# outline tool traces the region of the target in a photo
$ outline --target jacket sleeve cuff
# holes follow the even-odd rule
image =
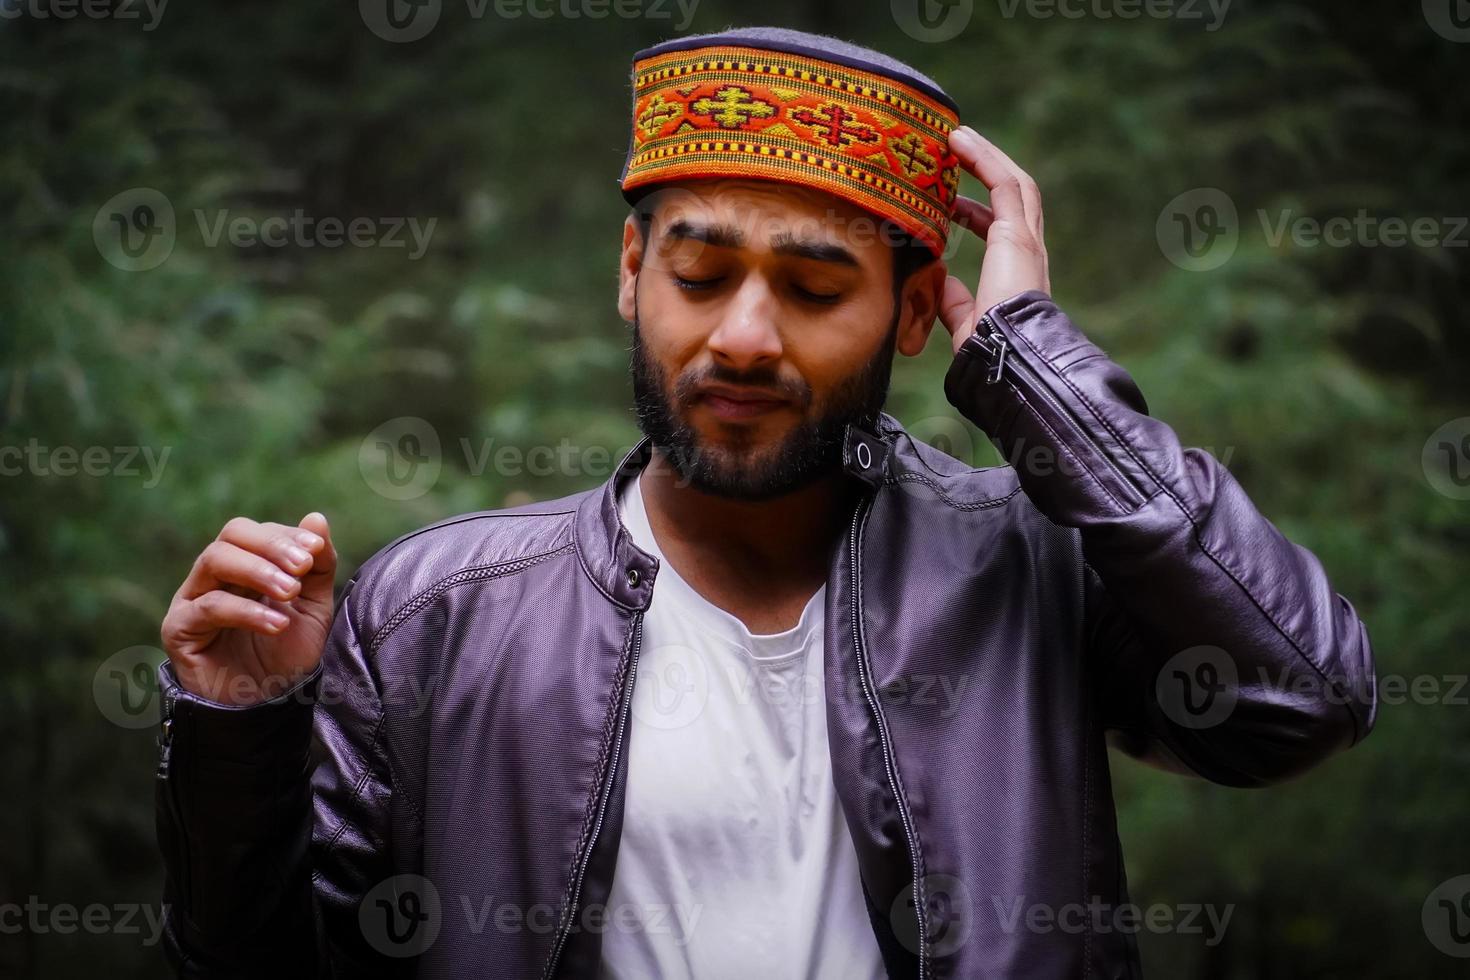
[[[321,664],[295,685],[275,698],[246,707],[222,704],[188,692],[179,684],[170,663],[164,660],[158,667],[158,679],[163,708],[161,744],[173,755],[176,765],[182,757],[192,764],[219,762],[247,768],[278,768],[282,758],[301,759],[309,752],[314,710],[318,698],[323,671]]]

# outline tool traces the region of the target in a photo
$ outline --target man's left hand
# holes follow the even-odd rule
[[[1042,203],[1036,182],[1001,150],[966,125],[951,131],[949,145],[963,167],[982,182],[990,194],[990,206],[962,195],[957,198],[954,219],[961,227],[968,228],[986,243],[978,283],[974,293],[954,274],[947,278],[940,304],[940,319],[951,336],[955,352],[974,331],[978,318],[994,305],[1021,292],[1034,289],[1050,294],[1048,266],[1044,243]]]

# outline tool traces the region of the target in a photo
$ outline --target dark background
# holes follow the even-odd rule
[[[41,446],[0,477],[0,904],[131,905],[140,934],[115,926],[64,934],[0,917],[0,977],[158,977],[164,962],[137,907],[161,896],[152,807],[153,735],[144,664],[159,661],[157,625],[194,555],[233,514],[294,523],[311,508],[330,515],[346,575],[393,536],[449,514],[562,495],[602,481],[609,470],[545,473],[473,460],[483,448],[601,447],[614,458],[636,438],[627,377],[628,333],[613,304],[623,205],[615,186],[627,141],[631,52],[666,37],[765,22],[830,33],[887,51],[935,77],[960,102],[963,120],[989,136],[1040,181],[1055,296],[1076,322],[1136,376],[1153,413],[1220,457],[1285,534],[1314,551],[1368,624],[1386,689],[1376,732],[1362,746],[1291,783],[1265,791],[1228,790],[1114,761],[1132,896],[1140,905],[1234,907],[1222,942],[1176,931],[1140,935],[1147,974],[1168,979],[1465,976],[1470,943],[1434,945],[1424,915],[1431,891],[1470,870],[1470,690],[1465,683],[1470,571],[1470,391],[1466,85],[1470,38],[1467,4],[1232,3],[1220,21],[1202,4],[1179,0],[1173,16],[1125,18],[1126,0],[1053,7],[1002,2],[932,4],[929,34],[896,3],[698,1],[691,22],[675,4],[645,0],[630,18],[578,1],[543,18],[441,0],[435,25],[416,41],[387,41],[367,2],[192,2],[56,17],[65,0],[0,0],[0,447]],[[980,466],[997,463],[994,449],[947,405],[940,386],[950,347],[939,327],[923,357],[898,363],[888,409],[915,432]],[[332,247],[318,236],[276,246],[209,239],[217,220],[292,215],[435,225],[421,257],[395,244]],[[407,500],[371,466],[375,429],[403,416],[421,419],[441,445],[433,487]],[[172,209],[172,248],[149,268],[134,268],[108,218],[160,198]],[[1280,221],[1354,219],[1337,241],[1272,236]],[[1193,263],[1182,252],[1175,212],[1223,235]],[[1386,244],[1387,220],[1428,220],[1421,243]],[[973,285],[982,249],[966,234],[950,265]],[[145,451],[166,462],[150,480]]]

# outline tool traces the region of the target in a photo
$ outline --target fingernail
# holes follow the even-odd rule
[[[295,590],[297,583],[297,579],[290,575],[284,572],[276,571],[273,576],[273,579],[281,591],[285,593],[290,593]]]
[[[283,614],[275,610],[266,609],[265,614],[265,618],[268,628],[276,632],[284,630],[289,624],[289,619]]]
[[[302,545],[308,548],[313,548],[318,546],[323,542],[320,536],[308,531],[300,531],[295,534],[295,539]]]
[[[977,137],[975,133],[966,127],[959,127],[951,131],[949,138],[951,144],[957,144],[962,148],[975,149],[979,148],[976,142]]]
[[[311,554],[304,549],[292,546],[287,549],[287,556],[293,563],[298,564],[309,562],[311,559]]]

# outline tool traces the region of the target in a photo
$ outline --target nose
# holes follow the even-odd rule
[[[707,340],[713,359],[734,371],[744,371],[778,362],[782,354],[782,343],[776,324],[777,310],[774,296],[760,276],[748,276],[730,299],[716,328]]]

